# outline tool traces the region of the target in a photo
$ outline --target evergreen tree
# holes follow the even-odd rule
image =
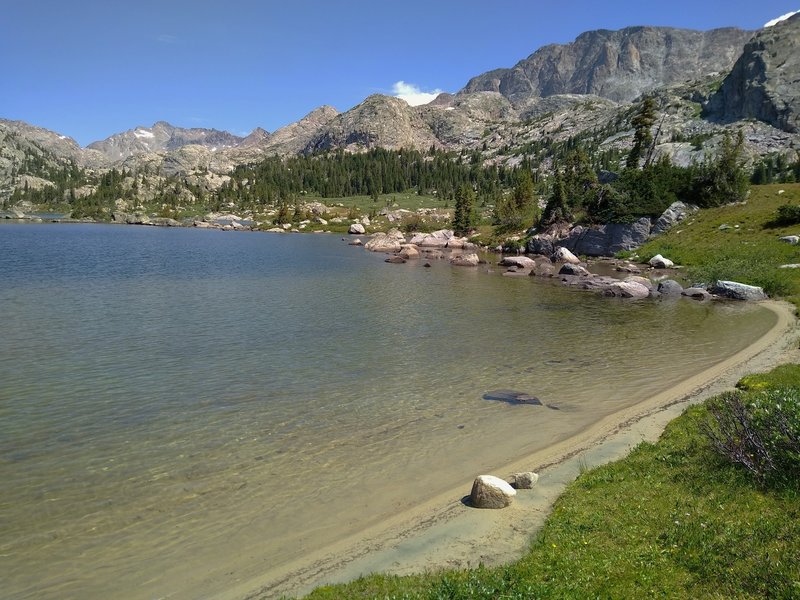
[[[655,102],[652,96],[648,96],[643,102],[637,115],[632,118],[631,123],[635,127],[634,139],[634,143],[626,161],[626,169],[632,169],[639,168],[639,164],[653,142],[653,138],[651,130],[655,120]]]
[[[569,212],[565,181],[561,174],[557,172],[555,178],[552,195],[549,198],[541,219],[540,224],[546,227],[558,223],[569,222],[573,220],[573,215]]]
[[[474,208],[475,196],[471,186],[467,184],[463,184],[456,189],[455,198],[455,203],[454,216],[452,224],[455,233],[460,236],[466,235],[474,226],[476,220]]]

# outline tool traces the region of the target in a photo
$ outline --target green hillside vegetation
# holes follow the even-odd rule
[[[800,183],[753,186],[746,202],[702,210],[635,251],[644,261],[659,253],[685,268],[686,278],[692,282],[712,282],[717,279],[732,280],[763,287],[769,295],[786,297],[797,303],[800,295],[800,269],[778,268],[782,265],[800,263],[800,248],[779,240],[781,236],[800,234],[800,224],[792,224],[779,220],[779,211],[783,206],[800,207]]]
[[[765,477],[759,478],[715,449],[708,431],[719,431],[713,412],[724,402],[724,395],[689,409],[667,427],[657,444],[642,443],[625,459],[584,472],[562,495],[526,555],[514,564],[502,567],[453,570],[406,577],[372,575],[345,585],[321,587],[308,597],[314,600],[349,598],[420,599],[641,598],[796,598],[800,596],[800,494],[798,441],[800,434],[800,389],[785,384],[800,381],[800,365],[786,365],[770,373],[757,376],[759,389],[736,392],[738,399],[756,419],[756,427],[764,427],[763,411],[768,408],[789,424],[787,435],[764,428],[761,433],[773,434],[771,444],[787,459]]]

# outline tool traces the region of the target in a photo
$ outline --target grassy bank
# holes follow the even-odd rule
[[[693,282],[710,282],[717,279],[733,280],[762,287],[769,295],[786,297],[796,304],[800,301],[800,269],[780,269],[780,265],[800,263],[800,249],[778,240],[780,236],[800,234],[800,225],[779,225],[775,223],[778,206],[786,204],[800,205],[800,184],[752,186],[750,197],[746,203],[703,210],[638,249],[636,253],[645,261],[656,254],[661,254],[685,268],[687,278]]]
[[[546,524],[520,562],[504,567],[451,571],[407,577],[373,575],[346,585],[322,587],[309,597],[318,600],[337,598],[484,598],[488,599],[692,597],[713,598],[800,598],[800,483],[794,479],[779,485],[761,485],[742,468],[726,461],[713,449],[702,427],[710,420],[708,403],[691,408],[669,425],[657,444],[642,443],[625,459],[583,473],[561,496]],[[741,381],[740,388],[759,391],[800,382],[800,365],[790,365]]]

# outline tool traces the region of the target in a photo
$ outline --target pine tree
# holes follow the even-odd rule
[[[455,203],[454,216],[452,224],[455,233],[460,236],[466,235],[474,226],[476,220],[474,210],[475,197],[474,192],[469,184],[463,184],[457,188],[455,195]]]
[[[634,116],[630,123],[635,127],[634,139],[634,143],[626,161],[626,169],[638,168],[642,157],[644,157],[653,141],[651,129],[655,121],[655,102],[652,96],[648,96],[642,103],[641,107],[638,114]]]

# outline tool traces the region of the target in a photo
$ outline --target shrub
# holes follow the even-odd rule
[[[791,225],[800,223],[800,205],[791,205],[788,204],[778,207],[775,220],[778,225]]]
[[[744,467],[761,482],[795,482],[800,472],[800,390],[796,388],[781,388],[749,393],[739,391],[727,392],[709,402],[709,411],[711,416],[704,429],[713,447],[725,458]]]

